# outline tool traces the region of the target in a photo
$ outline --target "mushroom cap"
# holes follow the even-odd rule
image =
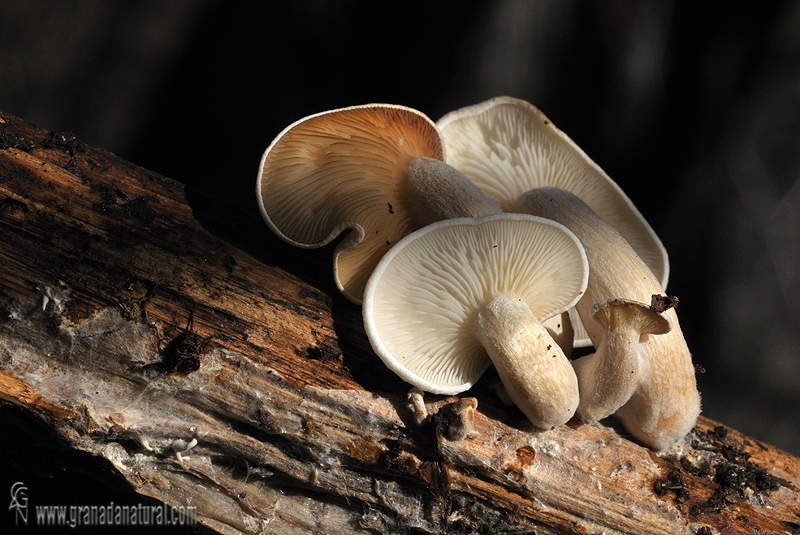
[[[366,287],[363,308],[365,328],[373,348],[386,365],[404,380],[428,392],[452,395],[466,390],[474,384],[491,363],[487,353],[473,332],[479,310],[496,296],[503,295],[524,300],[539,321],[561,313],[574,305],[582,295],[588,281],[588,266],[583,248],[575,236],[562,225],[543,218],[521,214],[496,214],[475,219],[467,218],[451,219],[432,224],[406,236],[379,262]]]
[[[621,234],[666,288],[669,274],[669,264],[667,252],[656,234],[621,188],[562,131],[555,127],[541,111],[526,101],[509,97],[499,97],[448,113],[437,122],[445,143],[449,163],[464,174],[488,194],[499,201],[504,210],[510,211],[518,198],[524,193],[537,187],[550,186],[567,190],[578,196],[595,212]],[[576,346],[592,345],[576,314],[571,314],[575,330]]]
[[[643,335],[648,334],[662,335],[670,332],[672,328],[672,320],[654,307],[637,301],[623,298],[613,298],[595,303],[592,307],[592,315],[602,326],[606,330],[630,329]]]
[[[298,247],[313,248],[324,246],[346,230],[353,230],[337,247],[334,253],[334,276],[338,289],[351,301],[360,302],[366,282],[375,264],[401,237],[412,230],[407,199],[402,194],[405,167],[414,156],[444,159],[443,145],[436,125],[424,114],[407,107],[385,104],[370,104],[344,108],[311,115],[291,124],[276,137],[265,151],[261,160],[256,187],[259,208],[266,223],[281,239]]]

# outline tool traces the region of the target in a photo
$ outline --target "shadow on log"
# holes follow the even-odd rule
[[[0,111],[0,399],[25,409],[45,421],[70,447],[107,459],[137,492],[173,506],[196,507],[198,522],[221,533],[800,533],[800,459],[704,418],[682,442],[659,456],[630,440],[611,420],[594,426],[574,421],[548,432],[533,431],[520,412],[497,404],[489,389],[481,384],[469,392],[479,404],[432,396],[426,399],[430,420],[417,426],[403,386],[372,354],[363,332],[359,308],[337,296],[331,280],[330,249],[314,252],[294,249],[271,237],[259,219],[199,201],[200,225],[187,204],[180,184],[81,143],[72,136],[40,130]]]

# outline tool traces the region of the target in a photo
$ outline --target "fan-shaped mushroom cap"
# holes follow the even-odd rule
[[[560,224],[541,218],[520,214],[498,214],[477,219],[454,219],[432,224],[406,236],[379,262],[366,287],[363,311],[366,330],[374,349],[388,367],[406,381],[426,391],[441,394],[456,394],[471,387],[490,364],[490,359],[474,331],[479,312],[499,295],[526,303],[537,320],[541,320],[559,314],[576,303],[586,286],[588,269],[582,247],[575,237]]]
[[[669,272],[667,253],[656,234],[618,185],[565,134],[553,125],[543,113],[528,102],[510,97],[499,97],[451,112],[440,119],[437,123],[444,139],[449,163],[464,174],[488,194],[498,200],[504,210],[510,211],[519,197],[529,190],[544,186],[557,187],[571,192],[583,200],[604,220],[615,228],[628,242],[666,288]],[[571,314],[575,330],[575,346],[591,345],[576,314]]]
[[[499,205],[452,168],[445,170],[448,179],[462,179],[456,185],[459,192],[473,190],[486,198],[477,200],[477,207],[464,200],[455,207],[447,206],[442,216],[432,216],[423,212],[436,204],[436,192],[413,192],[414,187],[428,186],[436,180],[428,167],[444,170],[444,153],[438,129],[424,114],[409,108],[384,103],[350,107],[316,114],[295,122],[280,133],[265,151],[260,164],[256,190],[260,211],[267,224],[282,239],[296,246],[314,249],[327,244],[345,230],[353,231],[337,246],[334,256],[334,275],[337,286],[351,301],[360,302],[366,281],[379,259],[404,235],[425,223],[413,220],[421,215],[433,219],[448,217],[452,211],[461,216],[476,216],[499,212]],[[465,213],[457,212],[464,204],[475,209]],[[454,182],[445,180],[439,187],[441,191]],[[428,204],[418,202],[422,196]]]
[[[662,314],[651,305],[623,298],[616,298],[596,303],[592,308],[592,315],[606,331],[618,332],[623,331],[636,333],[636,342],[641,335],[652,334],[658,335],[668,333],[672,327],[672,323],[669,317]]]

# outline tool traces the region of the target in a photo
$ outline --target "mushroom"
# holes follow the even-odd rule
[[[684,338],[674,308],[653,306],[655,312],[662,310],[667,323],[619,299],[644,303],[663,293],[661,284],[623,237],[575,195],[557,188],[545,187],[528,191],[515,204],[514,211],[544,217],[561,223],[576,235],[584,247],[589,266],[587,289],[575,307],[597,351],[576,361],[575,368],[581,388],[581,404],[577,413],[586,420],[593,420],[614,413],[631,433],[642,442],[659,450],[666,449],[686,434],[693,426],[700,411],[700,402],[691,355]]]
[[[500,212],[500,205],[443,160],[445,151],[436,125],[422,113],[406,107],[384,104],[372,104],[329,111],[303,118],[283,130],[267,148],[261,160],[256,188],[260,211],[268,226],[282,239],[298,247],[315,248],[323,246],[348,229],[354,231],[340,242],[334,252],[334,276],[338,289],[351,300],[359,304],[368,277],[378,260],[405,234],[430,222],[453,217],[474,217]]]
[[[539,110],[528,102],[510,97],[499,97],[448,113],[437,122],[445,143],[448,162],[500,203],[504,211],[510,211],[519,197],[526,192],[537,187],[552,186],[570,191],[587,203],[599,216],[617,230],[655,274],[662,287],[666,287],[669,271],[667,253],[656,234],[618,185],[565,134],[560,130]],[[572,310],[570,315],[575,333],[574,347],[590,346],[589,338]]]
[[[629,400],[639,383],[645,370],[640,357],[640,342],[643,336],[666,334],[672,327],[670,319],[646,304],[622,298],[617,298],[598,302],[591,309],[592,316],[603,330],[603,335],[600,340],[595,353],[573,362],[573,366],[579,379],[580,401],[577,413],[589,421],[596,421],[610,416]]]
[[[560,314],[579,300],[588,278],[586,258],[576,237],[558,223],[522,214],[498,214],[476,219],[462,218],[434,223],[404,237],[380,260],[366,287],[363,309],[365,328],[372,347],[385,364],[402,379],[427,392],[452,395],[468,390],[493,362],[509,396],[536,427],[549,428],[570,420],[578,404],[578,383],[567,357],[541,324],[541,320]]]

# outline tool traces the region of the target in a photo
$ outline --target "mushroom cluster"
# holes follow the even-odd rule
[[[490,364],[495,366],[507,394],[535,426],[547,429],[564,423],[576,414],[589,423],[615,415],[638,441],[659,450],[669,448],[692,428],[701,408],[691,358],[670,299],[664,297],[669,268],[666,252],[658,237],[624,193],[583,151],[530,103],[506,96],[449,113],[436,123],[412,108],[382,104],[355,106],[309,116],[285,128],[268,147],[261,161],[256,190],[262,216],[277,236],[299,247],[320,247],[350,229],[334,252],[334,279],[345,297],[363,305],[364,325],[372,347],[387,366],[414,387],[435,394],[457,394],[471,388]],[[593,353],[570,362],[572,348],[593,345]]]

